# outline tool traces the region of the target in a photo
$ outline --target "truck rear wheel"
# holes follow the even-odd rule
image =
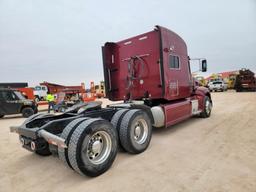
[[[202,112],[200,114],[201,117],[206,118],[210,117],[212,108],[212,103],[209,97],[207,96],[205,96],[204,101],[204,108]]]
[[[111,122],[116,130],[117,130],[117,134],[119,135],[119,131],[121,122],[123,117],[129,110],[130,109],[120,109],[122,110],[118,110],[114,115],[111,120]],[[118,137],[118,150],[122,151],[124,150],[120,143],[121,143],[120,139]]]
[[[152,133],[152,125],[150,119],[147,114],[147,113],[141,110],[135,109],[134,109],[127,112],[122,119],[119,132],[119,136],[121,143],[122,147],[128,152],[130,153],[137,154],[142,152],[146,150],[149,145],[151,139]]]
[[[70,139],[68,150],[68,155],[70,163],[74,170],[81,174],[81,175],[85,175],[94,177],[99,175],[103,173],[109,169],[113,162],[116,156],[117,152],[117,135],[116,131],[111,123],[105,120],[99,119],[88,119],[80,124],[74,131]]]
[[[121,123],[122,118],[125,114],[125,113],[129,111],[129,109],[120,109],[122,110],[118,110],[114,115],[111,120],[111,122],[118,132],[119,132],[119,128]]]
[[[79,118],[70,122],[64,129],[61,135],[61,138],[65,139],[65,142],[68,147],[69,145],[70,139],[72,134],[74,131],[80,124],[81,123],[87,119],[88,118]],[[68,166],[73,169],[71,165],[70,164],[68,157],[68,149],[66,148],[58,147],[58,155],[60,160],[64,162],[64,164]]]
[[[23,117],[27,118],[33,115],[34,114],[34,110],[30,107],[26,107],[22,109],[22,113]]]

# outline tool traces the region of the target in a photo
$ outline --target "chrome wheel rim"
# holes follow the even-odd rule
[[[84,158],[89,159],[90,162],[94,164],[100,164],[104,162],[108,157],[111,151],[112,143],[110,135],[107,132],[103,131],[99,131],[95,133],[89,138],[89,142],[83,143],[82,152],[82,159],[84,160],[86,159]]]
[[[205,110],[208,115],[210,114],[211,110],[211,106],[212,106],[210,101],[208,100],[207,99],[205,106]]]
[[[133,137],[135,142],[139,144],[143,144],[146,140],[148,136],[148,131],[149,131],[147,123],[144,119],[139,119],[139,121],[138,119],[134,125]]]

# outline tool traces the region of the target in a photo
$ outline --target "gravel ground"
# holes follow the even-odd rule
[[[41,157],[22,149],[19,143],[17,134],[9,133],[9,126],[21,124],[25,119],[20,116],[16,116],[6,117],[0,120],[0,189],[1,192],[17,191],[21,192],[26,191],[35,191],[49,192],[58,191],[62,192],[69,191],[150,191],[165,191],[180,192],[184,191],[203,192],[221,192],[225,191],[236,192],[256,192],[256,93],[245,93],[225,92],[223,93],[212,93],[214,104],[211,118],[206,119],[196,118],[192,118],[169,128],[154,130],[152,140],[148,150],[141,154],[137,155],[131,155],[123,152],[119,152],[113,166],[104,174],[96,178],[82,177],[70,169],[64,166],[58,158],[52,156],[48,157]]]

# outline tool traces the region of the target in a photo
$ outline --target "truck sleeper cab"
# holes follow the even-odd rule
[[[58,115],[47,115],[41,114],[35,115],[26,120],[21,126],[10,128],[12,132],[18,133],[23,147],[40,155],[49,155],[53,153],[57,153],[60,159],[68,166],[77,172],[82,175],[97,176],[108,170],[111,166],[117,153],[118,145],[131,154],[136,154],[141,153],[146,150],[150,143],[152,132],[152,127],[167,127],[175,124],[194,115],[199,115],[206,118],[210,116],[212,107],[212,102],[209,90],[203,87],[196,86],[191,75],[189,63],[189,59],[185,42],[175,33],[165,28],[158,26],[152,31],[117,43],[108,42],[102,47],[104,75],[106,94],[109,99],[113,101],[123,100],[125,102],[110,105],[105,108],[101,108],[101,103],[97,102],[92,102],[73,106],[62,114]],[[205,70],[206,60],[201,64],[204,72]]]
[[[159,125],[167,127],[193,115],[198,114],[204,110],[204,100],[206,95],[212,104],[210,93],[205,87],[196,87],[190,71],[189,57],[187,53],[187,47],[183,39],[175,33],[161,26],[156,26],[154,30],[116,43],[110,42],[106,43],[102,49],[103,53],[104,77],[105,80],[106,94],[109,99],[114,101],[123,100],[127,102],[134,100],[143,100],[145,104],[151,107],[157,106],[161,108],[165,117],[160,119],[166,119]]]

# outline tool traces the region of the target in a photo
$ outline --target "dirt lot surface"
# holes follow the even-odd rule
[[[20,192],[27,191],[38,191],[47,192],[58,191],[62,192],[67,191],[134,191],[157,191],[180,192],[184,191],[203,192],[222,192],[226,191],[239,192],[256,192],[256,93],[244,93],[227,92],[223,93],[212,93],[214,106],[211,117],[207,119],[193,118],[167,129],[162,129],[154,130],[152,140],[148,150],[141,154],[137,155],[131,155],[123,152],[119,152],[113,166],[104,174],[96,178],[83,177],[63,165],[57,157],[41,157],[22,149],[19,143],[17,134],[9,133],[9,125],[20,125],[24,120],[22,117],[7,117],[0,120],[0,192],[18,191]]]

